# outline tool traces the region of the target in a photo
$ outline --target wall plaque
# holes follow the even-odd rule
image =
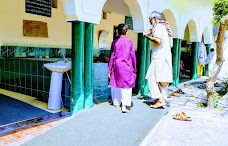
[[[28,13],[40,15],[44,16],[51,17],[52,4],[52,0],[25,0],[25,9],[26,13]]]
[[[25,20],[23,20],[23,36],[30,37],[37,37],[48,38],[48,30],[47,23],[39,21]]]

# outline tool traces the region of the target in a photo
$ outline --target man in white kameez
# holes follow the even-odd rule
[[[206,46],[201,42],[198,53],[198,70],[197,68],[198,73],[198,77],[201,77],[203,74],[203,70],[206,64],[207,58]]]
[[[171,29],[168,24],[168,22],[162,20],[162,14],[158,12],[155,11],[150,14],[149,20],[152,26],[152,28],[146,32],[144,32],[144,36],[150,40],[151,40],[152,54],[151,59],[151,63],[147,72],[146,77],[148,81],[149,88],[152,98],[156,98],[157,99],[155,104],[150,105],[151,108],[157,108],[162,107],[166,105],[165,100],[163,100],[167,98],[167,88],[169,84],[173,81],[172,70],[172,56],[171,51],[172,43],[172,33]],[[150,32],[153,36],[149,36]]]

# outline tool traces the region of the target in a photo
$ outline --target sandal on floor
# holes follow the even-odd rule
[[[191,117],[185,116],[187,115],[183,112],[179,112],[181,113],[171,116],[174,117],[172,118],[176,120],[187,121],[192,121]]]
[[[177,90],[172,93],[182,94],[186,94],[180,89]]]
[[[177,90],[173,92],[175,93],[179,93],[183,91],[180,89]]]
[[[156,109],[161,108],[165,108],[163,107],[167,104],[163,103],[162,103],[158,100],[155,104],[152,104],[151,103],[150,108],[155,108]]]
[[[203,85],[199,85],[198,88],[201,89],[206,89],[206,88],[205,84],[201,84]]]
[[[164,109],[164,106],[166,105],[150,105],[150,108],[157,109]]]
[[[171,94],[171,96],[175,96],[178,97],[179,95],[179,94],[174,92],[174,93]]]
[[[190,85],[188,84],[184,84],[185,89],[186,88],[190,87]]]

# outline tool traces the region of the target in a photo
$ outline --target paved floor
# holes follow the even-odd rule
[[[156,110],[150,108],[140,100],[138,100],[135,96],[133,100],[134,105],[131,112],[126,114],[121,114],[120,109],[109,105],[108,103],[104,103],[97,105],[93,108],[84,110],[76,116],[49,123],[32,127],[24,130],[16,131],[13,134],[0,137],[0,145],[18,145],[23,144],[27,146],[46,145],[51,146],[66,145],[89,146],[98,145],[100,146],[105,145],[113,145],[117,146],[128,145],[154,146],[187,145],[225,146],[228,145],[227,134],[228,136],[228,96],[225,96],[220,102],[219,109],[212,110],[207,108],[198,107],[196,103],[206,96],[205,90],[196,88],[197,85],[191,85],[187,87],[183,87],[184,83],[179,86],[186,94],[182,95],[181,94],[177,97],[173,96],[167,100],[170,102],[169,114],[166,114],[168,109],[160,109]],[[180,112],[183,111],[188,115],[192,117],[192,121],[180,121],[172,119],[172,115]],[[174,87],[170,87],[170,89],[175,89]]]
[[[172,96],[172,98],[168,99],[170,103],[169,113],[164,117],[162,119],[153,131],[148,135],[143,144],[149,146],[167,146],[192,145],[196,146],[200,145],[204,146],[228,146],[227,134],[228,136],[228,96],[224,96],[219,105],[220,109],[210,110],[212,109],[198,107],[196,104],[200,99],[206,95],[205,90],[199,89],[195,86],[191,86],[186,88],[183,87],[183,84],[179,85],[186,94],[176,97]],[[172,119],[172,115],[180,112],[183,111],[188,115],[192,117],[192,121],[180,121]]]
[[[70,146],[74,145],[81,146],[117,146],[121,145],[130,146],[135,146],[139,145],[162,117],[167,113],[167,109],[159,109],[155,110],[151,108],[140,100],[135,97],[133,101],[134,106],[132,108],[130,113],[121,113],[120,109],[109,105],[109,103],[104,103],[97,105],[91,109],[87,109],[81,112],[76,116],[70,120],[35,138],[28,142],[23,145],[28,146],[39,146],[43,145],[54,146]]]
[[[78,115],[71,117],[48,123],[44,124],[39,124],[35,125],[19,130],[15,130],[13,133],[0,137],[0,146],[6,145],[11,146],[23,145],[35,146],[46,145],[50,146],[55,145],[55,146],[62,145],[75,145],[79,146],[96,145],[102,146],[103,145],[127,145],[125,146],[139,145],[158,122],[166,113],[167,115],[167,109],[159,109],[155,110],[151,109],[141,100],[136,97],[133,97],[133,106],[130,113],[121,113],[120,108],[113,107],[108,103],[103,103],[96,105],[91,109],[86,109],[79,113]]]
[[[0,129],[0,146],[17,146],[28,141],[41,134],[51,129],[68,120],[72,118],[72,117],[65,118],[65,117],[68,117],[64,115],[64,119],[59,116],[57,114],[63,110],[58,110],[54,111],[50,110],[47,109],[47,103],[41,102],[37,100],[33,97],[21,94],[6,90],[2,89],[0,89],[0,93],[10,97],[16,100],[22,101],[24,104],[28,104],[45,111],[49,112],[54,114],[50,116],[48,113],[48,117],[44,116],[45,117],[44,119],[39,117],[38,119],[22,121],[20,122],[8,124],[3,126],[1,124]],[[24,111],[23,110],[23,114],[27,114],[28,111],[32,112],[28,114],[34,114],[33,111],[23,107],[23,109],[27,111]],[[7,114],[9,112],[2,111],[1,115]],[[14,108],[7,110],[15,110],[15,106]],[[15,116],[21,116],[16,114],[14,117],[19,118]],[[21,115],[26,117],[28,115]],[[39,114],[35,117],[40,116]],[[8,120],[10,119],[6,119],[4,120]],[[48,123],[45,121],[49,121]],[[3,117],[6,118],[8,117]],[[57,121],[55,120],[58,119]]]
[[[0,146],[18,146],[40,135],[46,132],[63,123],[66,121],[71,119],[73,117],[70,117],[63,119],[44,124],[38,124],[25,128],[18,130],[13,131],[13,133],[5,135],[0,137]]]
[[[0,126],[8,124],[25,120],[30,119],[31,119],[49,114],[52,114],[48,112],[39,108],[33,106],[29,104],[25,103],[21,101],[2,94],[0,94],[0,109],[4,112],[0,112]]]

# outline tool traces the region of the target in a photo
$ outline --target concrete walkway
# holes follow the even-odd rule
[[[177,146],[188,145],[217,146],[228,146],[227,134],[228,136],[228,96],[225,96],[221,99],[219,104],[220,110],[217,109],[213,110],[206,108],[199,107],[196,105],[197,101],[204,97],[206,94],[205,90],[196,88],[197,85],[192,85],[186,88],[182,86],[187,83],[184,83],[179,86],[186,94],[176,97],[172,96],[172,98],[168,99],[170,103],[169,113],[164,117],[162,119],[159,123],[150,133],[144,141],[142,145],[153,146]],[[192,117],[192,121],[180,121],[172,119],[172,115],[173,115],[182,111],[188,115]]]
[[[60,123],[50,123],[49,125],[45,125],[45,132],[40,132],[43,134],[31,139],[31,134],[29,139],[18,143],[14,142],[12,145],[38,146],[42,145],[55,146],[70,146],[74,145],[81,146],[107,146],[105,145],[114,146],[120,146],[124,145],[128,146],[165,146],[176,145],[174,146],[185,145],[226,146],[228,145],[227,137],[228,133],[228,96],[223,97],[220,101],[219,105],[219,109],[212,110],[207,108],[198,107],[196,103],[204,98],[206,93],[204,89],[198,89],[196,84],[190,84],[193,82],[203,81],[206,79],[200,79],[197,81],[193,81],[182,83],[179,87],[186,93],[177,97],[173,96],[167,99],[171,106],[167,109],[151,109],[141,100],[137,99],[137,97],[133,97],[133,101],[134,105],[130,113],[122,114],[119,108],[115,108],[107,103],[98,104],[93,108],[84,110],[77,115],[73,117],[68,118]],[[180,121],[172,119],[172,115],[173,115],[182,111],[191,117],[193,121]],[[174,87],[169,87],[170,91],[177,89]],[[50,125],[49,131],[46,130]],[[188,85],[190,86],[184,86],[184,84]]]
[[[129,146],[136,146],[140,145],[143,140],[163,116],[167,113],[167,109],[150,109],[149,106],[144,103],[140,100],[133,96],[133,106],[130,113],[121,113],[120,108],[113,107],[106,102],[95,106],[94,108],[84,110],[76,116],[60,125],[41,135],[35,138],[24,144],[26,146],[39,146],[43,145],[54,146],[74,146],[72,145],[81,146],[122,146],[120,145]]]

